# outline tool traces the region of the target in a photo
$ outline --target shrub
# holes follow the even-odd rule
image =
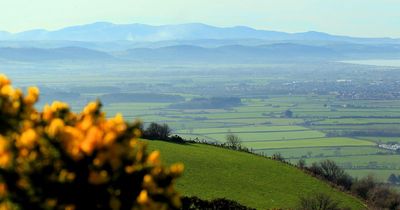
[[[148,139],[155,140],[168,140],[169,136],[170,136],[172,131],[168,125],[166,124],[162,124],[162,125],[152,122],[147,128],[144,132],[144,133],[143,137]]]
[[[222,209],[227,210],[253,210],[253,208],[250,208],[240,204],[238,202],[226,199],[225,198],[215,199],[211,201],[203,200],[199,198],[194,196],[195,197],[183,197],[182,200],[182,208],[180,209],[187,210],[205,210],[203,209],[210,210],[218,210]]]
[[[352,177],[349,175],[333,161],[329,160],[325,160],[318,163],[313,163],[308,169],[308,170],[316,175],[320,176],[328,181],[329,181],[335,184],[343,187],[348,190],[350,189],[353,183]]]
[[[368,192],[375,188],[377,186],[377,182],[373,176],[368,176],[358,180],[356,180],[351,188],[352,192],[356,193],[359,196],[364,199],[368,199]]]
[[[186,143],[185,139],[184,139],[181,137],[177,135],[175,135],[171,136],[168,140],[168,141],[176,143],[182,144]]]
[[[301,197],[300,200],[298,207],[299,210],[340,210],[339,206],[339,202],[333,200],[329,195],[321,193],[311,196],[305,197]]]
[[[237,150],[240,150],[241,148],[241,142],[240,138],[236,135],[232,133],[228,133],[226,136],[226,144],[229,148]]]
[[[285,159],[282,154],[278,152],[278,153],[273,154],[271,158],[274,160],[281,161],[279,162],[284,162],[285,160]]]
[[[147,154],[145,144],[137,139],[140,135],[140,123],[126,123],[120,114],[111,119],[106,119],[99,102],[93,102],[88,104],[81,113],[72,113],[66,103],[57,102],[45,106],[42,113],[35,109],[34,105],[39,96],[39,90],[33,87],[28,89],[27,95],[23,95],[22,91],[11,86],[9,80],[4,76],[0,75],[0,209],[174,209],[180,208],[180,198],[173,185],[174,181],[183,171],[183,164],[176,164],[166,169],[160,162],[158,150]]]
[[[397,210],[400,208],[400,198],[399,194],[395,192],[391,189],[385,186],[381,185],[369,190],[368,193],[368,199],[372,204],[380,209]]]
[[[296,165],[298,168],[303,169],[306,167],[306,161],[303,159],[299,159]]]

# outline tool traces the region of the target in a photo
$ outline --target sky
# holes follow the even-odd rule
[[[190,23],[197,22],[224,27],[242,25],[260,29],[292,32],[317,31],[340,35],[346,35],[362,37],[387,37],[400,38],[400,0],[259,0],[0,0],[0,30],[16,32],[40,28],[54,30],[69,26],[86,24],[101,21],[117,23],[139,23],[156,25]]]

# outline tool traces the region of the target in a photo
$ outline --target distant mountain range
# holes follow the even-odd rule
[[[204,40],[208,39],[215,40],[259,39],[259,40],[282,41],[319,41],[342,42],[365,43],[396,43],[400,44],[400,39],[384,38],[360,38],[344,36],[337,36],[324,33],[311,31],[302,33],[289,33],[263,30],[259,30],[244,26],[228,27],[217,27],[199,23],[195,23],[174,25],[170,25],[154,26],[142,24],[116,24],[105,22],[98,22],[96,23],[69,27],[54,31],[49,31],[41,29],[33,30],[17,33],[0,32],[0,40],[28,41],[39,40],[43,41],[47,40],[93,42],[107,42],[122,41],[145,42],[153,42],[177,40]]]
[[[289,33],[261,30],[241,26],[222,28],[196,23],[190,24],[155,26],[139,24],[115,24],[103,22],[93,23],[93,24],[69,27],[55,31],[39,30],[34,30],[13,34],[6,32],[0,32],[0,60],[30,61],[79,60],[102,62],[118,61],[157,62],[225,62],[230,63],[284,61],[303,61],[324,60],[333,61],[351,59],[400,59],[400,39],[384,38],[362,38],[332,35],[318,32]]]

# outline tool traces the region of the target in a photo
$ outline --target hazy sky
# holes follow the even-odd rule
[[[43,28],[52,30],[72,25],[83,24],[99,21],[107,21],[117,23],[145,23],[154,25],[199,22],[219,26],[226,26],[245,25],[261,29],[276,30],[290,32],[296,32],[312,30],[338,34],[368,37],[378,37],[387,36],[400,38],[400,0],[0,0],[0,30],[15,32],[37,28]]]

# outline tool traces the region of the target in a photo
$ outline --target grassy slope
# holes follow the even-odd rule
[[[179,179],[177,186],[179,191],[186,195],[195,195],[207,199],[224,197],[238,201],[243,204],[260,209],[272,208],[276,207],[285,208],[290,208],[295,207],[299,196],[310,194],[317,192],[325,192],[330,194],[337,199],[342,201],[345,206],[351,207],[351,209],[364,209],[362,203],[356,199],[343,193],[338,192],[330,187],[325,183],[303,173],[297,169],[282,163],[246,153],[233,151],[206,145],[196,144],[181,145],[157,141],[148,141],[150,150],[160,149],[162,155],[162,159],[168,164],[176,162],[183,162],[185,165],[185,172],[183,177]]]

